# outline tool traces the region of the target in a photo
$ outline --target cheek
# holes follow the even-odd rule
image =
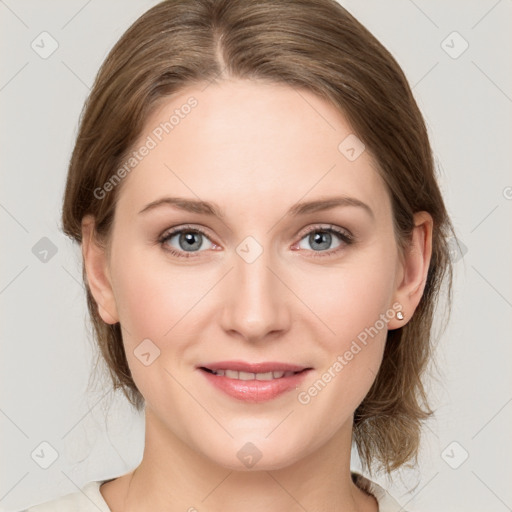
[[[123,254],[123,258],[118,258],[112,266],[112,276],[118,313],[123,332],[123,342],[130,370],[137,387],[146,398],[165,395],[167,390],[159,388],[165,384],[172,385],[172,379],[165,370],[171,369],[185,360],[184,355],[189,343],[186,330],[194,320],[195,306],[211,285],[201,274],[187,271],[182,267],[170,264],[161,258],[158,262],[146,252],[126,250]],[[149,353],[148,359],[144,360],[145,353]]]
[[[308,277],[303,282],[301,295],[308,298],[306,302],[316,317],[320,319],[324,325],[327,336],[321,337],[330,345],[342,349],[346,343],[355,338],[378,321],[381,314],[388,310],[393,296],[393,273],[387,264],[374,262],[370,263],[364,258],[357,258],[361,260],[353,265],[348,264],[342,268],[334,269]],[[382,322],[378,322],[377,329],[382,330]]]
[[[146,399],[167,395],[174,382],[169,373],[188,371],[195,361],[193,351],[194,345],[200,337],[197,326],[203,321],[205,298],[211,290],[212,284],[217,280],[210,270],[202,269],[198,266],[191,268],[181,264],[172,263],[155,250],[128,250],[117,260],[117,265],[112,265],[112,275],[119,317],[123,330],[123,342],[129,366],[135,383]],[[144,359],[148,351],[151,355]]]
[[[307,298],[307,304],[320,321],[316,336],[313,334],[317,344],[321,346],[326,357],[322,359],[317,377],[332,384],[327,384],[339,399],[339,404],[350,404],[355,408],[365,396],[374,380],[381,363],[387,335],[388,323],[393,317],[395,312],[390,306],[393,296],[393,282],[392,259],[373,260],[368,253],[368,258],[363,255],[351,264],[324,274],[309,278],[304,282],[301,294]]]
[[[299,403],[305,405],[312,416],[318,415],[325,418],[323,423],[334,432],[338,429],[340,424],[348,420],[367,394],[375,379],[382,361],[387,335],[387,322],[383,319],[388,311],[381,296],[377,292],[385,292],[385,287],[380,290],[373,288],[373,293],[364,300],[364,289],[359,282],[353,284],[349,280],[344,291],[331,295],[331,300],[325,304],[326,308],[320,316],[325,324],[329,325],[329,331],[322,327],[322,335],[315,336],[315,349],[322,348],[316,364],[314,378],[298,391],[297,398]],[[348,295],[349,289],[355,293]]]
[[[155,258],[148,252],[138,251],[124,253],[123,259],[118,259],[117,265],[112,267],[116,302],[121,323],[131,337],[133,342],[137,342],[137,337],[161,339],[189,312],[193,312],[194,305],[208,290],[208,282],[205,282],[204,273],[192,271],[179,265],[174,265],[168,262],[163,257]]]

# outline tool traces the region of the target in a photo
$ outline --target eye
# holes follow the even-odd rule
[[[207,236],[201,229],[184,226],[184,227],[167,231],[158,239],[163,248],[175,256],[188,258],[194,256],[190,253],[200,252],[203,249],[212,248],[215,244],[212,243]],[[207,246],[209,242],[210,247]]]
[[[322,226],[315,226],[303,235],[298,244],[298,249],[305,249],[311,251],[313,257],[324,257],[329,256],[342,250],[344,246],[354,243],[355,239],[348,231],[329,225],[328,227]],[[217,247],[208,237],[206,233],[200,228],[187,226],[166,231],[158,240],[161,246],[175,256],[187,258],[194,257],[194,254],[206,249],[211,249]],[[303,241],[309,244],[310,248],[304,247]],[[333,241],[336,245],[332,247]]]
[[[349,245],[354,242],[354,238],[349,232],[331,225],[327,227],[315,226],[306,233],[301,239],[298,245],[299,249],[305,249],[313,251],[312,257],[324,257],[338,252],[343,249],[343,245]],[[303,241],[310,247],[304,247]],[[333,247],[333,243],[338,244]]]

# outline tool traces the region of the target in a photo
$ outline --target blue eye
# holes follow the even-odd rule
[[[194,257],[198,253],[205,249],[213,248],[215,245],[201,229],[194,227],[183,226],[183,227],[165,232],[158,240],[160,244],[163,248],[174,256],[187,258]],[[313,257],[326,257],[338,252],[355,241],[353,236],[348,232],[330,225],[329,227],[316,226],[309,230],[300,240],[298,245],[300,249],[305,249],[300,244],[305,239],[312,249],[305,248],[310,252]],[[338,240],[337,245],[332,249],[333,238],[334,234],[334,241]]]
[[[201,230],[197,228],[192,228],[184,227],[179,229],[167,232],[159,239],[161,245],[175,256],[187,258],[193,256],[189,253],[199,252],[200,249],[205,249],[204,245],[205,240],[209,240],[206,234]],[[176,239],[177,246],[171,242],[175,237]]]
[[[307,240],[307,242],[310,246],[314,257],[321,257],[328,256],[341,250],[344,245],[351,245],[354,241],[353,236],[346,232],[332,226],[327,227],[315,227],[305,234],[299,243],[299,244],[299,248],[303,249],[300,244],[303,240]],[[331,246],[333,242],[333,236],[338,239],[338,243],[333,249]]]

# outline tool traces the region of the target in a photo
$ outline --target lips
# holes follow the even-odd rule
[[[240,361],[226,361],[205,364],[197,367],[213,386],[236,399],[251,402],[261,402],[275,398],[285,392],[297,387],[311,368],[287,363],[274,362],[248,363]]]

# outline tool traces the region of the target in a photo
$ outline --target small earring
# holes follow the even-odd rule
[[[403,320],[404,318],[404,313],[403,315],[402,311],[398,311],[396,315],[396,316],[399,320]]]

